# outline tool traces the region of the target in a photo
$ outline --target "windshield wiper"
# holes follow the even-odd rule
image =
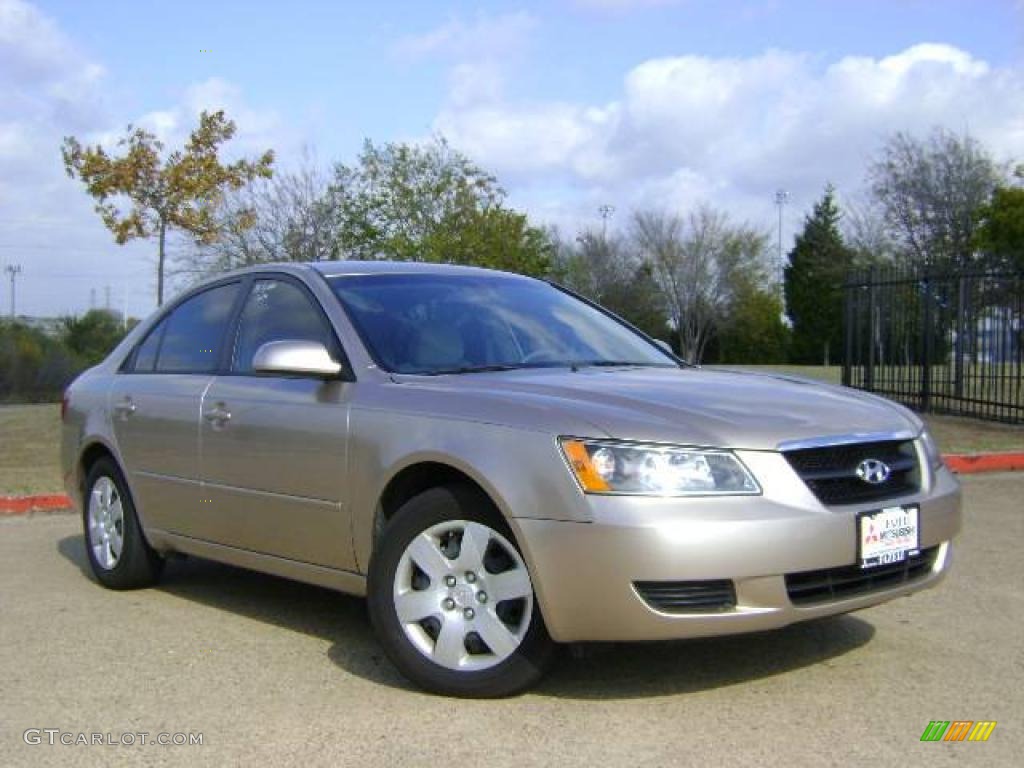
[[[456,368],[416,372],[420,375],[442,375],[505,371],[533,368],[539,368],[554,367],[565,365],[565,363],[520,363],[516,364],[498,364],[471,366],[465,366]]]
[[[569,365],[574,371],[585,367],[673,367],[673,366],[661,364],[644,362],[630,361],[602,360],[584,360],[582,361],[572,361]]]

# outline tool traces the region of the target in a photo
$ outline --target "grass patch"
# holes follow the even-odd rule
[[[59,460],[60,432],[60,406],[56,404],[12,405],[0,406],[0,495],[21,495],[62,492],[62,487]]]

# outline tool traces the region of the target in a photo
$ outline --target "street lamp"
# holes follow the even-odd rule
[[[783,211],[784,207],[788,202],[790,196],[788,192],[780,188],[775,193],[775,203],[778,209],[778,239],[777,262],[777,279],[780,284],[783,282],[784,261],[782,239],[783,221]]]
[[[604,204],[598,207],[598,211],[602,219],[602,241],[606,240],[608,218],[609,219],[615,211],[615,207],[609,204]]]
[[[16,281],[18,276],[22,271],[21,265],[17,264],[13,264],[5,266],[5,272],[9,275],[11,299],[10,316],[13,320],[16,316]]]

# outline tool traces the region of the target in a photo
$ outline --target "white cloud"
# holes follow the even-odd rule
[[[607,103],[481,101],[473,104],[454,99],[439,112],[434,126],[478,162],[508,181],[515,203],[534,208],[533,192],[555,182],[573,194],[555,211],[549,198],[536,199],[537,208],[561,222],[582,206],[592,218],[592,200],[612,202],[621,211],[640,205],[691,206],[701,198],[763,223],[772,221],[771,193],[780,186],[792,192],[793,210],[807,209],[829,180],[849,192],[861,186],[866,164],[887,135],[899,129],[923,134],[937,124],[975,135],[1000,158],[1024,157],[1024,76],[1019,70],[995,67],[947,44],[921,44],[882,58],[847,56],[830,63],[810,54],[774,50],[746,58],[675,57],[646,60],[625,73],[620,96]]]
[[[87,143],[115,144],[128,122],[147,127],[173,145],[180,143],[195,124],[199,110],[224,108],[240,129],[227,154],[251,154],[272,147],[297,153],[301,142],[274,113],[252,107],[233,84],[216,77],[184,88],[175,103],[141,116],[120,112],[104,98],[106,85],[103,65],[81,52],[48,16],[21,0],[0,0],[0,264],[19,263],[24,269],[19,285],[19,310],[45,316],[87,309],[91,288],[103,300],[104,286],[111,285],[115,305],[126,300],[130,314],[147,315],[154,303],[153,244],[145,241],[118,247],[97,216],[79,182],[66,178],[59,149],[64,135],[74,135]],[[0,292],[0,312],[7,313],[7,292]]]
[[[425,33],[403,37],[393,46],[393,51],[400,58],[414,63],[430,57],[449,62],[449,99],[452,103],[469,104],[485,100],[498,100],[504,89],[505,74],[527,47],[538,22],[534,16],[525,12],[515,12],[497,16],[481,14],[471,21],[455,18]]]
[[[530,13],[520,11],[497,16],[479,15],[470,23],[457,17],[425,33],[404,36],[395,45],[395,52],[402,56],[416,58],[433,55],[439,55],[455,59],[501,57],[516,53],[526,41],[538,22]]]
[[[213,77],[190,85],[181,92],[177,103],[165,109],[148,112],[134,121],[137,125],[152,132],[168,147],[182,144],[197,124],[200,113],[224,110],[227,116],[236,123],[238,133],[224,149],[227,156],[249,155],[273,148],[292,156],[301,148],[302,141],[282,120],[276,112],[253,107],[236,85],[220,77]],[[120,134],[119,129],[111,135],[103,135],[106,140]]]
[[[685,0],[572,0],[573,4],[581,8],[606,12],[625,12],[642,9],[678,5]]]

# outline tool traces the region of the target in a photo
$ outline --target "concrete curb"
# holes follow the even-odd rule
[[[48,494],[44,495],[14,496],[0,496],[0,516],[24,514],[31,512],[67,509],[73,507],[70,498],[64,494]]]
[[[960,474],[971,474],[989,472],[1014,471],[1024,471],[1024,452],[1005,452],[1003,453],[956,454],[944,455],[944,460],[951,470]]]
[[[1024,452],[1006,452],[1004,453],[957,454],[947,454],[943,456],[945,462],[953,472],[960,474],[974,474],[991,472],[1024,471]],[[62,510],[73,508],[70,498],[64,494],[46,494],[44,495],[12,496],[0,496],[0,516],[25,514],[33,512]]]

